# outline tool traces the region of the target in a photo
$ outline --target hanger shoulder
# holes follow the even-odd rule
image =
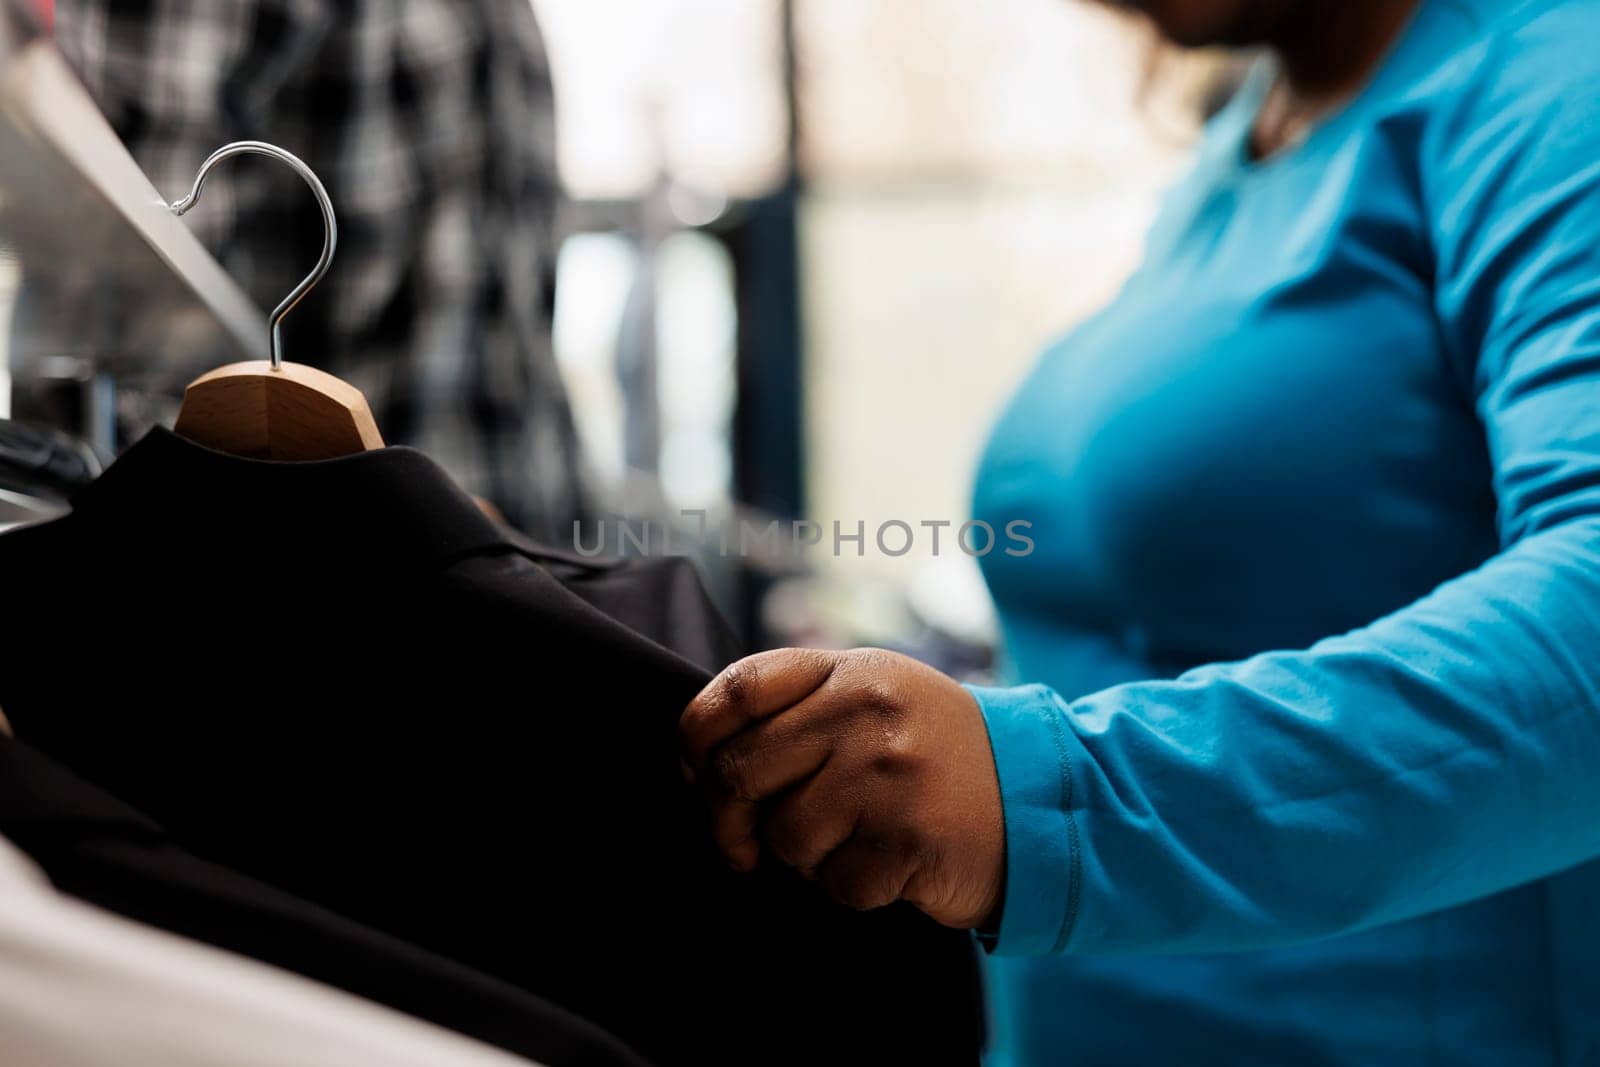
[[[233,455],[288,461],[327,459],[385,447],[370,409],[360,390],[339,379],[313,367],[285,362],[275,371],[266,360],[227,365],[199,377],[187,387],[175,428],[179,434],[195,442]]]

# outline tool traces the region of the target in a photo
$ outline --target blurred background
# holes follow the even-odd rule
[[[14,60],[0,89],[0,156],[0,275],[0,418],[65,430],[105,460],[174,410],[185,381],[256,341],[253,316],[290,288],[321,243],[320,225],[292,175],[249,163],[212,179],[206,201],[179,224],[162,207],[217,144],[247,136],[299,150],[324,177],[350,233],[328,282],[287,324],[293,352],[358,384],[376,403],[386,382],[407,384],[374,408],[389,440],[421,446],[475,492],[495,496],[471,450],[527,441],[496,453],[513,478],[548,459],[556,481],[579,482],[589,547],[660,552],[671,529],[750,646],[879,644],[911,652],[961,677],[981,677],[995,633],[976,560],[956,547],[977,455],[997,410],[1044,345],[1108,301],[1136,262],[1160,192],[1181,170],[1205,116],[1226,100],[1241,60],[1161,50],[1143,23],[1089,0],[675,0],[531,0],[537,29],[517,1],[400,4],[381,17],[305,15],[299,63],[241,120],[235,87],[212,71],[266,72],[279,62],[245,13],[176,6],[170,23],[153,24],[144,7],[96,0],[0,0]],[[338,77],[362,56],[349,84],[383,86],[401,70],[418,84],[412,111],[344,109]],[[509,179],[515,228],[459,225],[460,190]],[[481,293],[425,273],[440,233],[486,265]],[[517,92],[480,107],[463,94],[492,63],[518,72]],[[429,339],[429,312],[470,318],[478,340]],[[38,468],[39,441],[0,435],[7,457]],[[566,537],[567,512],[547,509],[541,537]],[[473,166],[452,187],[416,177]],[[489,366],[477,347],[516,336]],[[395,255],[426,224],[434,244]],[[926,523],[945,524],[938,552]]]
[[[636,517],[705,509],[714,521],[810,518],[826,532],[798,569],[791,554],[735,560],[704,552],[700,561],[752,645],[869,643],[906,648],[959,673],[982,669],[994,633],[975,559],[919,536],[902,556],[874,549],[881,522],[965,521],[970,477],[989,422],[1043,345],[1107,301],[1137,261],[1158,194],[1180,169],[1204,115],[1226,96],[1233,70],[1221,57],[1161,54],[1142,23],[1096,5],[1064,0],[678,0],[535,0],[555,79],[561,180],[572,199],[557,274],[554,337],[595,482],[610,511]],[[867,531],[867,550],[832,551],[832,522]]]

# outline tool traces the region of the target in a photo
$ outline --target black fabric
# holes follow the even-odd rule
[[[0,736],[0,833],[33,858],[58,888],[116,913],[298,973],[554,1067],[643,1067],[645,1061],[603,1030],[535,996],[193,856],[176,845],[156,823],[86,783],[27,746]]]
[[[546,997],[603,1026],[651,1058],[670,1063],[975,1062],[979,1043],[975,966],[969,939],[901,908],[859,915],[831,905],[813,887],[776,870],[742,878],[723,867],[706,833],[703,805],[680,777],[676,717],[730,651],[722,625],[681,563],[593,564],[521,542],[487,519],[421,454],[395,448],[320,464],[276,464],[221,456],[158,430],[135,446],[56,522],[0,537],[0,581],[10,610],[34,623],[11,638],[0,701],[22,738],[161,822],[181,844],[216,862]],[[61,575],[71,573],[77,596],[58,596]]]
[[[626,560],[591,556],[541,545],[519,532],[503,526],[501,532],[515,549],[538,562],[570,592],[635,632],[654,641],[708,672],[715,672],[742,655],[738,640],[710,599],[691,561],[681,557]]]

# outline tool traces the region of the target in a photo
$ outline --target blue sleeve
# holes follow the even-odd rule
[[[1481,418],[1494,470],[1502,548],[1489,562],[1386,618],[1305,649],[1201,668],[1172,681],[1129,684],[1070,701],[1046,688],[974,689],[990,730],[1006,810],[1007,890],[996,951],[1007,954],[1220,951],[1284,944],[1335,935],[1459,904],[1600,856],[1600,110],[1600,76],[1553,78],[1525,63],[1469,88],[1420,135],[1418,192],[1432,221],[1437,315],[1460,387]]]

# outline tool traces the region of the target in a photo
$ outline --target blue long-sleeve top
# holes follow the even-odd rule
[[[1271,75],[1261,71],[1209,128],[1192,173],[1168,198],[1142,267],[1105,311],[1047,350],[996,426],[978,472],[974,514],[997,528],[1025,519],[1034,550],[999,547],[982,561],[1001,619],[1011,688],[976,689],[993,744],[1005,810],[1007,869],[1001,928],[988,965],[996,1063],[1600,1063],[1600,802],[1600,4],[1592,0],[1427,0],[1366,89],[1290,151],[1253,162],[1247,135]]]

